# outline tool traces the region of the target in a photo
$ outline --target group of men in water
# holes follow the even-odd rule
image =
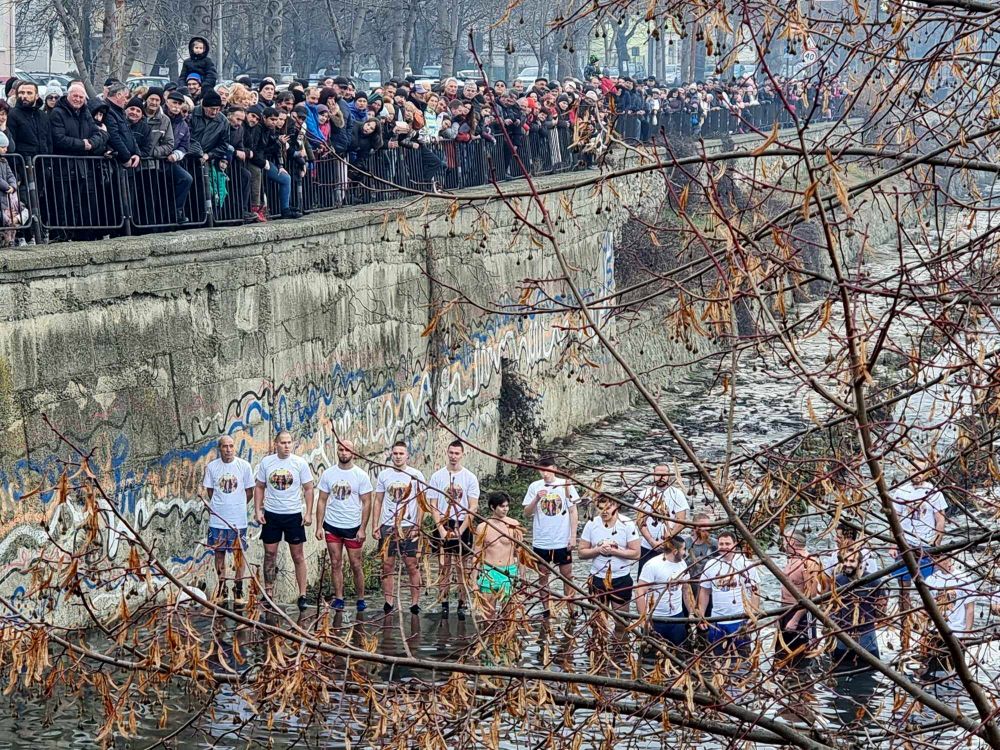
[[[406,443],[397,440],[374,479],[356,463],[356,447],[346,438],[336,441],[337,463],[320,474],[317,498],[310,463],[292,452],[292,436],[284,431],[276,435],[275,452],[261,460],[255,471],[238,455],[231,436],[219,439],[219,457],[207,464],[203,481],[210,510],[208,545],[214,551],[221,596],[227,596],[225,554],[239,550],[233,595],[243,598],[248,503],[262,531],[264,593],[273,598],[279,543],[287,542],[294,567],[299,609],[307,608],[304,546],[309,528],[328,548],[334,591],[331,608],[344,610],[344,552],[352,574],[358,612],[367,609],[362,551],[370,532],[380,554],[384,613],[397,607],[397,578],[405,570],[412,613],[419,614],[424,585],[420,563],[425,515],[432,517],[432,546],[439,560],[437,602],[442,616],[449,616],[451,588],[457,588],[457,615],[464,618],[470,588],[477,590],[495,611],[528,583],[519,573],[526,565],[538,572],[534,579],[543,618],[551,617],[551,601],[562,601],[572,615],[579,604],[626,617],[633,597],[644,626],[673,646],[685,648],[694,629],[716,653],[746,653],[753,637],[753,624],[760,613],[762,561],[743,554],[738,536],[703,513],[693,514],[680,479],[665,465],[654,466],[648,486],[630,494],[631,503],[601,492],[593,494],[597,512],[579,531],[580,494],[551,458],[538,459],[539,478],[528,487],[522,502],[523,518],[531,524],[530,553],[522,524],[510,516],[511,499],[505,492],[488,492],[486,509],[480,511],[480,482],[463,463],[466,448],[459,439],[448,445],[445,464],[428,479],[412,465]],[[876,627],[886,614],[886,580],[899,579],[902,604],[908,590],[914,561],[922,578],[942,595],[941,604],[954,633],[971,634],[975,607],[967,581],[957,574],[951,560],[928,554],[942,539],[947,501],[928,481],[928,471],[918,471],[914,478],[893,488],[893,508],[913,558],[884,576],[876,575],[880,566],[856,524],[840,522],[836,548],[823,556],[809,552],[804,532],[788,527],[781,533],[786,559],[780,571],[781,595],[775,649],[777,658],[794,663],[823,648],[815,633],[814,613],[802,604],[802,598],[832,593],[833,604],[825,608],[827,628],[848,634],[867,654],[879,658]],[[864,667],[865,658],[835,638],[832,654],[835,662]],[[574,583],[573,554],[590,562],[585,595]],[[562,579],[562,598],[555,598],[550,586],[553,572]]]

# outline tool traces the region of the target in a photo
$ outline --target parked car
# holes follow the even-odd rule
[[[382,82],[382,72],[378,69],[366,69],[358,72],[358,74],[354,77],[364,79],[369,87],[378,87]]]
[[[522,69],[515,80],[522,82],[526,88],[534,84],[539,75],[537,66],[530,66]]]
[[[481,72],[477,69],[466,69],[455,72],[455,78],[461,81],[478,81],[483,77]]]
[[[162,88],[170,82],[170,78],[162,76],[142,76],[138,77],[131,77],[126,80],[126,84],[133,90],[142,87],[148,88],[155,87]]]
[[[429,66],[424,66],[420,73],[420,77],[436,80],[440,78],[442,66],[440,65],[427,65]]]

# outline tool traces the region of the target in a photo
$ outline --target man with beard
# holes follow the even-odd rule
[[[653,470],[653,483],[642,494],[637,505],[637,523],[642,538],[641,542],[642,554],[639,560],[638,572],[641,573],[646,562],[667,549],[669,541],[682,531],[690,508],[684,492],[673,480],[669,468],[665,465],[656,465]]]
[[[467,559],[472,547],[472,513],[478,506],[480,491],[478,477],[462,465],[465,451],[463,443],[457,439],[447,447],[447,465],[435,472],[431,477],[427,497],[436,528],[439,548],[443,554],[439,582],[439,597],[442,617],[447,617],[449,613],[449,600],[453,571],[457,566],[458,576],[458,597],[457,612],[460,619],[464,618],[465,602],[463,598],[468,580]]]

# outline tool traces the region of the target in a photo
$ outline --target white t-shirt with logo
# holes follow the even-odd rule
[[[970,604],[975,605],[976,601],[981,598],[976,586],[974,578],[967,573],[955,570],[949,573],[938,567],[933,574],[927,578],[925,582],[935,595],[935,599],[940,600],[943,596],[951,602],[940,608],[947,609],[945,616],[950,629],[960,638],[968,638],[975,634],[975,622],[973,626],[973,631],[966,630],[965,621],[965,614],[966,606]]]
[[[687,563],[674,561],[663,555],[658,555],[646,562],[638,578],[638,582],[650,584],[648,588],[640,589],[644,596],[652,592],[654,603],[652,614],[653,619],[675,617],[682,613],[683,601],[683,587],[689,585],[690,576]]]
[[[468,469],[463,467],[460,471],[453,473],[446,467],[442,467],[431,476],[427,493],[428,502],[434,505],[445,520],[452,520],[461,523],[473,508],[477,507],[480,494],[478,478]]]
[[[581,539],[588,542],[593,547],[598,547],[605,539],[616,543],[619,549],[625,549],[630,542],[639,538],[639,533],[635,523],[631,520],[619,514],[615,524],[609,528],[599,516],[591,519],[587,522],[581,535]],[[610,569],[612,579],[627,575],[634,561],[615,556],[599,555],[592,559],[590,571],[592,576],[604,577]]]
[[[236,457],[230,462],[225,462],[220,458],[216,458],[206,466],[202,486],[213,490],[210,506],[209,528],[247,528],[248,524],[246,490],[254,488],[253,472],[249,463],[242,458]]]
[[[540,549],[562,549],[567,546],[571,532],[569,510],[580,500],[575,487],[564,479],[556,478],[552,484],[548,485],[541,479],[535,481],[528,488],[523,503],[523,507],[532,502],[538,493],[544,491],[544,495],[539,501],[534,511],[532,529],[532,545]]]
[[[724,622],[733,622],[743,619],[746,611],[746,603],[759,586],[759,575],[756,567],[750,567],[751,563],[742,555],[735,553],[731,562],[720,558],[714,558],[707,562],[702,573],[701,588],[711,590],[712,616],[733,616]]]
[[[914,548],[931,546],[936,536],[935,525],[935,513],[946,511],[948,503],[944,496],[930,485],[917,486],[909,481],[892,491],[893,507],[898,516],[907,543]]]
[[[282,460],[274,453],[263,459],[258,466],[256,474],[256,481],[265,485],[264,500],[264,510],[274,513],[283,514],[303,513],[302,492],[303,486],[314,481],[309,464],[301,457],[293,454]]]
[[[373,486],[368,473],[356,466],[344,470],[338,466],[333,466],[323,471],[318,484],[319,491],[329,494],[324,516],[324,522],[332,527],[340,529],[350,529],[360,526],[362,519],[362,506],[361,495],[373,492]]]
[[[646,521],[646,530],[656,543],[664,538],[667,526],[663,518],[676,519],[679,513],[690,511],[690,506],[685,494],[677,485],[661,489],[654,485],[644,491],[636,507],[645,513],[655,513],[658,517],[647,516]],[[651,546],[643,535],[640,546],[644,549],[651,549]]]
[[[384,469],[378,475],[375,488],[376,493],[384,493],[381,514],[379,521],[380,526],[388,525],[401,528],[415,526],[418,513],[418,494],[425,489],[424,475],[417,469],[407,466],[402,472],[392,467]]]

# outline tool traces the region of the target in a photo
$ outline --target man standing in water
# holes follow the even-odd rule
[[[480,572],[477,583],[480,592],[500,602],[506,601],[511,595],[517,576],[518,544],[523,538],[523,530],[517,520],[509,517],[510,497],[501,492],[489,493],[487,500],[491,514],[487,520],[477,525],[475,536],[475,559],[479,561]]]
[[[393,444],[390,455],[391,465],[378,474],[375,489],[374,516],[378,524],[373,533],[374,538],[380,542],[380,552],[382,556],[382,580],[385,599],[383,609],[386,614],[392,611],[395,591],[396,558],[402,558],[407,572],[411,593],[411,614],[420,613],[419,601],[422,590],[422,579],[417,560],[418,538],[423,517],[425,482],[424,475],[418,469],[408,466],[408,450],[404,441],[398,441]]]
[[[266,456],[257,467],[254,498],[257,521],[262,524],[261,539],[265,549],[263,570],[266,594],[272,598],[277,572],[277,555],[280,542],[284,539],[289,548],[293,563],[298,591],[297,605],[300,610],[306,610],[307,568],[303,548],[306,537],[305,526],[311,525],[313,516],[313,476],[308,463],[302,458],[292,453],[292,438],[289,432],[282,430],[276,437],[276,453]],[[303,494],[305,499],[305,515],[302,506]]]
[[[549,565],[558,566],[558,572],[564,580],[563,592],[568,604],[571,600],[572,552],[576,545],[578,520],[577,504],[580,499],[573,484],[561,477],[557,478],[555,461],[550,456],[539,459],[539,470],[541,477],[529,486],[523,501],[524,515],[532,517],[533,553],[545,564],[539,567],[538,583],[541,590],[543,609],[542,616],[547,619],[550,615]]]
[[[330,557],[334,592],[333,610],[343,610],[344,604],[343,550],[346,548],[357,596],[357,608],[359,612],[366,609],[362,551],[370,518],[373,487],[367,472],[354,465],[355,447],[351,440],[342,439],[337,442],[338,465],[327,469],[321,476],[319,482],[319,497],[316,513],[316,540],[325,540]]]
[[[218,440],[219,457],[210,462],[206,467],[202,485],[207,490],[210,514],[207,543],[209,548],[214,550],[216,571],[218,580],[217,597],[227,598],[227,587],[225,579],[225,567],[226,553],[230,552],[239,563],[234,588],[234,599],[238,602],[243,600],[243,581],[246,576],[246,540],[248,523],[247,506],[253,500],[254,486],[253,472],[249,463],[236,455],[235,440],[226,434]],[[240,555],[236,554],[238,544]]]
[[[441,603],[441,615],[446,618],[449,613],[449,600],[453,572],[457,567],[458,583],[458,595],[457,612],[460,619],[464,617],[465,606],[464,593],[468,582],[467,557],[472,547],[473,538],[471,528],[472,520],[471,509],[478,507],[480,492],[478,479],[471,471],[461,465],[465,450],[462,442],[456,439],[447,448],[447,465],[434,473],[431,477],[427,497],[436,528],[438,542],[443,555],[439,578],[439,599]]]
[[[682,531],[690,508],[683,489],[672,479],[669,468],[665,465],[656,465],[653,470],[653,481],[651,486],[645,490],[637,504],[637,523],[641,537],[641,554],[637,572],[641,573],[647,561],[669,549],[669,541]]]
[[[794,667],[804,658],[804,654],[814,636],[809,614],[797,601],[795,596],[782,585],[781,594],[781,604],[788,609],[779,619],[777,637],[775,643],[775,652],[777,661]],[[800,530],[786,531],[783,537],[787,558],[783,572],[793,586],[806,597],[812,597],[820,591],[821,565],[806,549],[806,537]]]
[[[619,504],[616,498],[603,494],[598,501],[599,515],[589,520],[581,534],[580,558],[592,560],[589,581],[589,592],[595,600],[620,611],[626,610],[632,596],[633,579],[630,574],[631,563],[640,557],[640,536],[634,521],[619,516]]]
[[[668,543],[662,554],[650,559],[640,573],[638,579],[636,604],[640,618],[648,617],[653,631],[678,649],[683,646],[687,638],[687,624],[683,622],[673,622],[669,620],[686,619],[685,610],[692,613],[697,611],[691,587],[688,582],[690,577],[689,568],[685,558],[686,554],[684,538],[675,535]]]
[[[708,642],[714,645],[714,653],[721,655],[727,651],[744,652],[750,647],[750,635],[746,632],[747,618],[747,608],[754,612],[759,606],[759,580],[755,565],[738,553],[735,535],[727,530],[718,536],[718,556],[707,562],[702,573],[698,603],[700,617],[705,617],[710,601],[713,617],[726,617],[723,621],[709,623],[700,622],[698,628],[706,631]]]

